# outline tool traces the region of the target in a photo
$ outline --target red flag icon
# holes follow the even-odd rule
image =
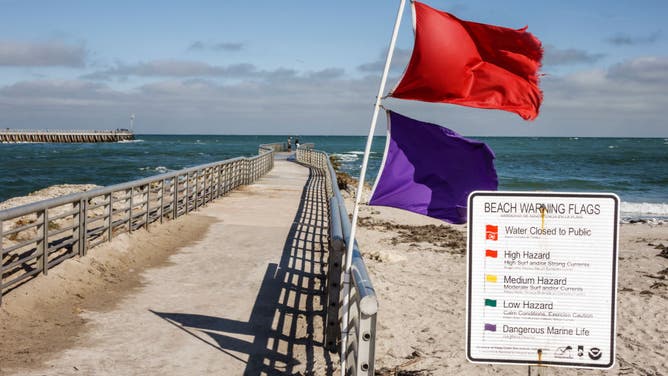
[[[415,41],[411,59],[400,82],[390,95],[396,98],[432,102],[448,103],[479,108],[503,110],[516,113],[526,120],[532,120],[537,117],[542,99],[542,93],[538,86],[538,72],[543,54],[542,43],[525,29],[513,29],[461,20],[451,14],[437,10],[416,1],[413,5],[415,25]]]
[[[488,257],[493,258],[497,258],[498,256],[498,251],[496,250],[486,250],[485,252],[485,256]]]
[[[498,240],[498,226],[490,225],[486,225],[486,239],[495,241]]]

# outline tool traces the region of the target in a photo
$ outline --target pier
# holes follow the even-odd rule
[[[107,375],[143,373],[156,374],[225,374],[236,375],[295,374],[339,374],[343,353],[347,375],[373,375],[378,302],[358,247],[354,247],[350,278],[351,290],[350,304],[345,308],[342,300],[343,266],[350,223],[328,155],[303,145],[296,153],[287,153],[284,144],[262,145],[257,156],[223,161],[0,211],[0,300],[4,306],[32,280],[48,278],[48,272],[71,257],[84,258],[99,245],[111,244],[121,233],[134,233],[149,238],[162,224],[196,217],[213,221],[205,235],[193,243],[177,250],[168,267],[148,270],[144,274],[145,284],[111,311],[88,314],[91,328],[76,347],[57,356],[42,368],[33,368],[34,374],[92,374]],[[349,310],[348,332],[342,332],[342,310]],[[339,348],[344,335],[348,337],[346,350]]]
[[[110,142],[129,141],[134,140],[134,133],[128,129],[106,130],[22,130],[0,129],[0,143],[91,143]]]

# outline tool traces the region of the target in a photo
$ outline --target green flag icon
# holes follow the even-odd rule
[[[485,299],[485,306],[496,307],[497,303],[497,301],[493,299]]]

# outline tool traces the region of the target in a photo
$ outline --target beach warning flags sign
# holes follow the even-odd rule
[[[461,20],[451,14],[434,9],[416,0],[413,5],[415,40],[411,58],[403,76],[390,95],[395,98],[432,102],[448,103],[479,108],[504,110],[516,113],[526,120],[537,118],[542,100],[542,93],[538,86],[538,72],[543,54],[541,42],[524,28],[515,29]]]

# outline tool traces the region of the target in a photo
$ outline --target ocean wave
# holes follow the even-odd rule
[[[622,216],[651,216],[668,217],[668,203],[647,203],[621,202],[620,209]]]
[[[355,154],[349,153],[346,153],[342,154],[331,154],[336,158],[337,158],[342,162],[354,162],[358,160],[359,156]]]
[[[140,143],[145,141],[142,139],[136,139],[134,140],[122,140],[116,142],[118,143]]]
[[[149,166],[145,166],[147,167],[140,167],[139,170],[142,171],[155,171],[159,173],[166,173],[173,170],[166,168],[168,167],[162,166],[158,166],[154,168]]]

